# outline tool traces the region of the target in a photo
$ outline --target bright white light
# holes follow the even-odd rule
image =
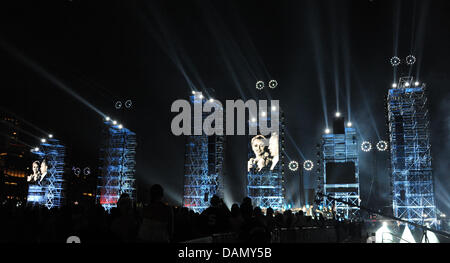
[[[44,143],[46,142],[46,139],[41,139],[41,142]]]
[[[123,127],[120,123],[118,126],[119,129],[122,129]]]
[[[105,119],[106,121],[110,121],[110,117],[106,117]]]
[[[409,55],[408,57],[407,55],[406,61],[408,65],[413,65],[416,61],[416,60],[415,56],[411,55]]]
[[[311,171],[314,167],[314,163],[310,160],[306,160],[303,164],[303,168],[308,171]]]
[[[117,121],[113,121],[113,125],[116,125],[117,123]]]
[[[361,149],[365,152],[370,152],[372,150],[372,146],[370,142],[366,141],[364,141],[361,145]]]
[[[376,146],[379,152],[380,151],[386,151],[387,149],[387,145],[388,145],[386,141],[379,141],[376,145]]]
[[[415,83],[415,86],[419,86],[420,84],[417,80]]]
[[[213,100],[212,98],[208,101],[213,102],[214,102],[214,98]]]
[[[266,116],[266,112],[263,112],[262,111],[261,116],[265,117]]]
[[[393,237],[390,231],[387,226],[387,222],[383,222],[383,224],[376,232],[376,243],[392,243],[393,241]]]
[[[400,241],[400,243],[416,243],[416,242],[408,226],[406,225]]]
[[[400,65],[401,61],[400,58],[399,58],[395,56],[393,57],[392,57],[390,61],[391,65],[395,67],[396,66]]]
[[[336,117],[340,117],[341,115],[341,113],[340,112],[336,112],[335,115]]]
[[[409,87],[410,85],[409,81],[408,83],[407,81],[405,84],[406,87]]]
[[[251,122],[256,122],[256,118],[252,117],[254,118],[251,118]]]
[[[35,146],[34,151],[38,152],[36,151],[39,151],[39,149],[40,148],[36,147]]]
[[[326,130],[325,128],[325,133],[328,134],[330,133],[330,129],[328,127]]]
[[[296,161],[291,161],[288,166],[291,171],[297,171],[299,166],[298,162]]]
[[[193,90],[192,93],[194,95],[197,93]]]
[[[392,86],[393,88],[397,88],[397,84],[395,83],[393,83]]]
[[[272,108],[272,111],[276,111],[277,109],[277,107],[276,106],[272,106],[271,110]]]
[[[199,96],[201,100],[202,99],[203,99],[204,96],[202,94]]]
[[[347,125],[348,127],[352,127],[352,122],[348,122]]]
[[[49,138],[53,138],[53,135],[51,134],[48,135]]]
[[[440,243],[438,239],[434,233],[430,231],[427,230],[426,232],[426,236],[428,239],[428,243]],[[422,243],[426,243],[425,235],[422,239]]]

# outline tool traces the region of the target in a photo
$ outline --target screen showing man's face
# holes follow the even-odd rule
[[[41,174],[45,175],[47,172],[48,167],[47,166],[46,162],[42,162],[41,164],[40,171],[41,169]]]

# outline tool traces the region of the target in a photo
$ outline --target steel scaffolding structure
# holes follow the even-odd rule
[[[400,79],[397,87],[389,90],[387,100],[387,110],[389,127],[391,162],[391,176],[393,191],[393,210],[394,216],[420,224],[427,224],[431,227],[437,227],[436,212],[434,193],[433,177],[431,163],[431,150],[429,134],[429,113],[427,108],[426,85],[414,81],[412,77],[405,77]]]
[[[38,151],[33,151],[33,153],[39,156],[39,159],[45,160],[47,167],[47,173],[42,181],[37,183],[36,185],[30,185],[27,199],[29,203],[43,205],[49,209],[63,206],[65,181],[63,177],[64,173],[64,167],[65,147],[59,143],[59,140],[51,138],[41,143]]]
[[[360,203],[359,165],[358,146],[356,132],[355,128],[350,127],[346,127],[342,130],[345,132],[340,133],[326,134],[322,135],[321,151],[320,153],[323,172],[319,174],[318,183],[318,187],[319,191],[334,198],[339,199],[352,204],[359,205]],[[346,163],[354,164],[354,174],[351,175],[352,183],[341,181],[341,178],[333,179],[333,182],[327,178],[327,166],[330,164],[343,164]],[[328,200],[325,196],[321,204],[322,206],[329,208],[335,208],[336,214],[347,219],[355,219],[359,217],[359,208],[350,206],[341,202]],[[343,126],[343,117],[341,123]]]
[[[183,199],[183,206],[200,213],[210,206],[210,198],[215,194],[223,199],[223,174],[225,137],[216,135],[208,136],[203,133],[202,135],[192,135],[187,137],[185,152],[184,192]],[[191,104],[204,104],[206,101],[200,93],[198,93],[190,97]],[[203,120],[207,116],[203,113]]]
[[[265,169],[258,171],[254,169],[250,169],[247,174],[247,196],[251,198],[253,205],[263,208],[271,208],[275,210],[283,210],[285,203],[284,156],[284,117],[282,113],[276,112],[281,116],[279,119],[280,128],[279,133],[275,136],[278,136],[278,150],[279,159],[278,163],[273,170]],[[266,117],[260,116],[258,122],[249,121],[249,126],[258,126],[263,121],[270,122],[271,115],[276,114],[272,110],[269,116],[268,113]],[[248,158],[249,160],[255,156],[252,148],[251,141],[253,136],[249,136],[248,151]]]
[[[105,137],[102,146],[100,156],[101,163],[100,174],[98,180],[96,200],[99,203],[108,211],[113,207],[117,207],[117,202],[120,196],[124,193],[128,194],[131,200],[134,201],[136,197],[135,180],[135,158],[137,142],[136,141],[136,134],[128,129],[122,127],[118,125],[112,125],[110,122],[106,121],[107,126],[103,133]]]

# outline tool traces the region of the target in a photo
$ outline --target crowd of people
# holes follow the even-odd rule
[[[84,243],[133,242],[157,242],[161,243],[178,242],[184,242],[219,234],[232,234],[234,242],[274,242],[274,232],[310,227],[320,228],[333,227],[337,229],[338,242],[343,239],[338,237],[344,228],[346,236],[360,236],[360,226],[347,223],[341,223],[335,220],[328,220],[321,216],[315,219],[300,212],[294,213],[290,209],[281,214],[268,207],[264,214],[260,207],[253,207],[251,199],[247,197],[243,199],[242,204],[233,204],[230,210],[218,196],[213,196],[210,201],[210,206],[201,213],[197,213],[185,207],[173,207],[163,202],[164,191],[160,185],[153,185],[150,190],[151,202],[146,205],[134,205],[127,194],[123,194],[118,201],[117,206],[108,212],[100,205],[85,206],[73,205],[50,209],[44,207],[18,206],[7,204],[0,207],[0,242],[31,242],[35,243],[58,242],[65,242],[69,236],[77,236]]]

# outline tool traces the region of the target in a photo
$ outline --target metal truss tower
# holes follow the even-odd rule
[[[431,227],[437,227],[433,179],[431,163],[431,150],[429,134],[429,113],[427,108],[426,85],[414,81],[413,77],[405,77],[400,79],[396,87],[389,90],[387,98],[387,111],[389,127],[391,162],[391,176],[393,191],[393,210],[394,216],[420,224],[427,224]]]
[[[64,167],[65,147],[60,144],[59,140],[52,138],[50,138],[41,143],[38,151],[31,151],[35,154],[39,156],[40,161],[45,159],[47,166],[47,174],[43,180],[43,184],[30,185],[28,197],[28,202],[36,204],[43,205],[49,209],[63,206],[65,181],[63,177],[64,173]]]
[[[260,171],[253,169],[249,170],[247,174],[247,194],[252,200],[253,205],[263,208],[271,208],[275,210],[283,210],[285,203],[284,156],[284,115],[281,111],[275,111],[280,115],[279,122],[280,131],[276,136],[278,136],[278,144],[277,142],[279,160],[277,165],[272,170],[265,168]],[[256,156],[252,148],[251,141],[253,136],[249,136],[248,151],[248,160]],[[265,117],[261,116],[259,118],[259,122],[266,121],[270,122],[270,118],[275,114],[273,110],[272,112]],[[250,121],[248,126],[259,126],[258,122]]]
[[[334,121],[333,133],[323,135],[321,147],[322,173],[319,174],[318,183],[318,189],[326,195],[342,200],[355,205],[360,205],[359,163],[357,137],[355,127],[344,127],[344,118],[338,116]],[[325,196],[321,204],[325,207],[335,209],[337,215],[346,219],[357,219],[359,216],[359,208],[350,206],[340,202],[330,201]]]
[[[185,162],[183,206],[200,213],[210,206],[210,198],[215,195],[223,198],[224,149],[225,145],[225,137],[216,135],[208,136],[202,132],[202,135],[192,135],[187,137],[185,152]],[[194,107],[199,104],[203,105],[206,101],[200,93],[196,93],[189,98]],[[203,113],[203,121],[207,115]]]
[[[135,159],[137,142],[136,144],[136,134],[128,129],[124,128],[119,125],[114,125],[108,121],[104,121],[107,126],[104,132],[104,139],[100,155],[101,164],[100,171],[101,174],[98,179],[96,200],[109,212],[112,207],[116,207],[119,197],[124,193],[128,194],[131,200],[134,201],[136,197],[135,180]]]

